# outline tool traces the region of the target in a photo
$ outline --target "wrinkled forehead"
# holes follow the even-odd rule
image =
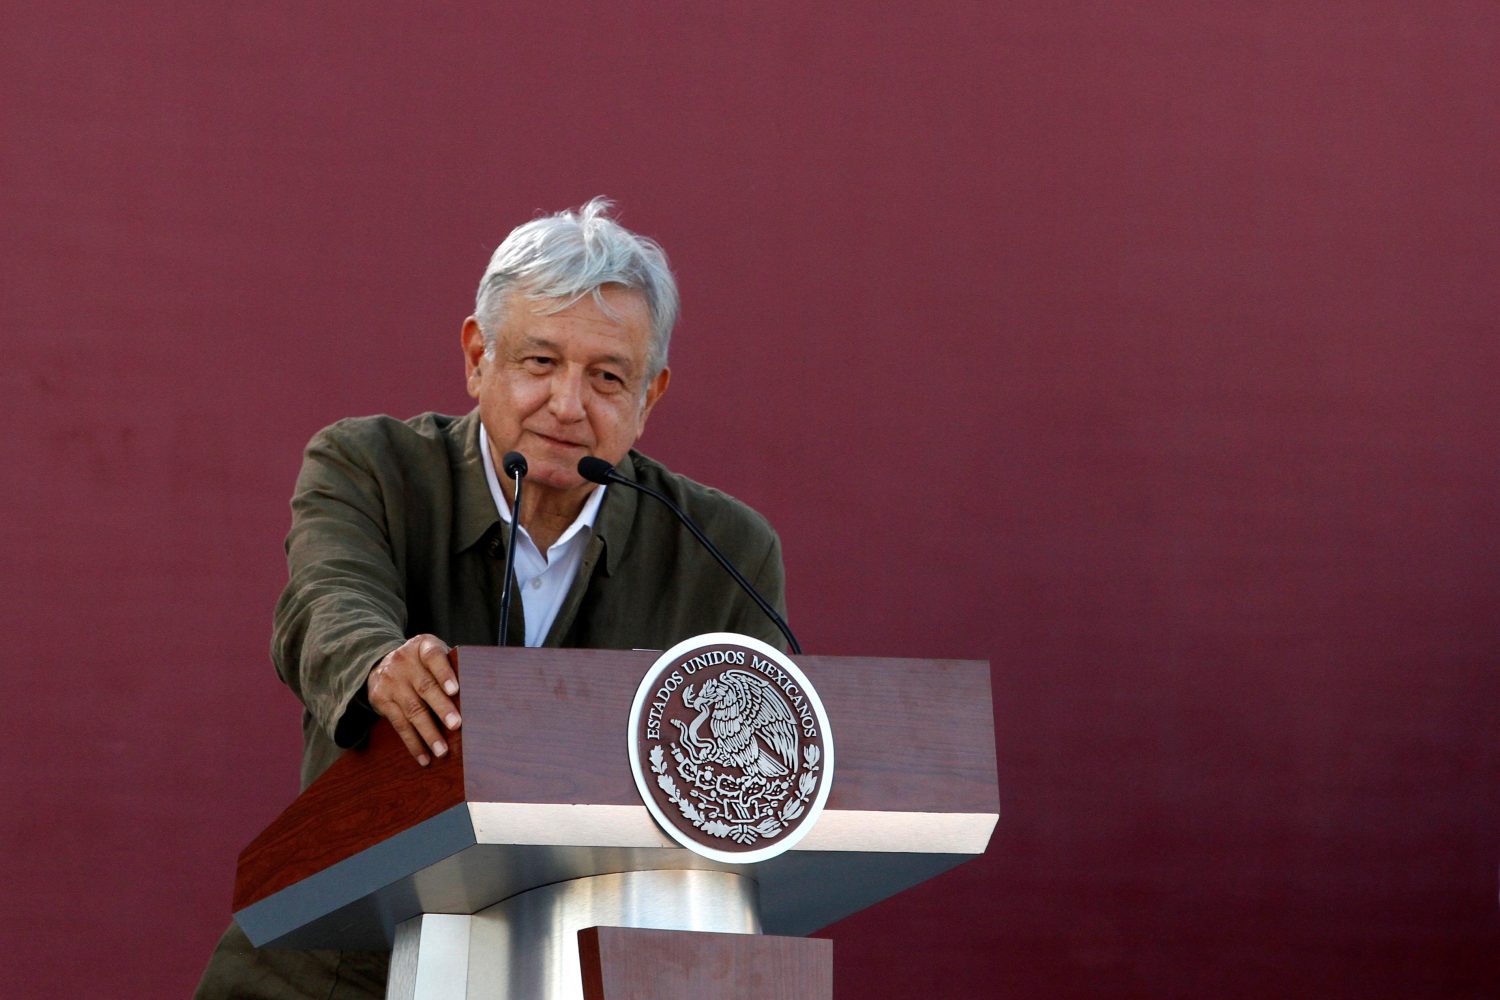
[[[557,295],[547,289],[521,285],[508,296],[507,305],[514,308],[518,306],[535,315],[550,316],[575,308],[584,301],[591,301],[611,320],[621,323],[643,322],[649,331],[652,320],[649,303],[645,294],[641,290],[615,283],[608,283],[569,294]]]

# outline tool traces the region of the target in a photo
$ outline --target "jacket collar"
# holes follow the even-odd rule
[[[483,540],[502,523],[486,482],[479,442],[481,423],[477,408],[449,425],[446,433],[452,481],[453,508],[451,550],[456,553],[468,549]]]
[[[634,489],[616,486],[608,489],[596,520],[595,529],[604,546],[605,573],[613,576],[629,545],[631,527],[635,521],[638,496]],[[630,451],[616,466],[616,471],[623,477],[632,481],[637,480],[633,460],[635,452]]]

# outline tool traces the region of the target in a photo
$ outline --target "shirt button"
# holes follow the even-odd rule
[[[531,587],[534,589],[540,589],[542,585],[542,581],[540,577],[536,577],[531,582]]]

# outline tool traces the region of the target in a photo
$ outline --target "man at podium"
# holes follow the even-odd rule
[[[303,788],[377,725],[393,725],[419,768],[448,753],[445,734],[461,726],[447,653],[452,644],[664,649],[696,633],[738,631],[785,649],[782,633],[665,508],[633,490],[598,486],[578,475],[579,458],[602,457],[627,478],[666,494],[692,517],[781,614],[785,612],[780,542],[766,520],[741,502],[666,469],[633,449],[671,380],[666,356],[679,305],[675,282],[660,247],[609,218],[610,203],[598,197],[579,209],[537,219],[515,228],[493,254],[461,333],[466,389],[478,405],[462,418],[429,412],[405,421],[383,416],[343,420],[317,433],[308,445],[291,504],[287,585],[276,606],[272,650],[277,672],[303,703]],[[255,949],[235,926],[220,941],[195,995],[201,998],[383,997],[389,957],[384,953]],[[506,636],[498,630],[516,488],[501,463],[513,451],[526,461],[512,578],[516,594]]]

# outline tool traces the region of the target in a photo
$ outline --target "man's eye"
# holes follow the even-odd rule
[[[624,386],[624,381],[622,377],[615,373],[601,370],[594,373],[597,380],[606,391],[615,391]]]
[[[534,356],[525,359],[525,364],[534,370],[544,370],[550,367],[555,363],[553,358],[542,356]]]

